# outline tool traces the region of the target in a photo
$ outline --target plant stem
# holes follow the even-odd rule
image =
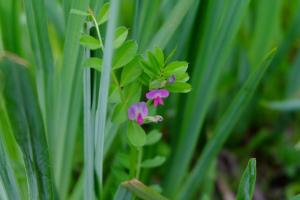
[[[138,153],[138,155],[136,156],[138,156],[136,168],[136,178],[139,179],[140,173],[141,165],[143,154],[143,148],[142,147],[137,149]]]

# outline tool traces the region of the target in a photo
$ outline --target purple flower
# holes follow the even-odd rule
[[[144,120],[144,119],[148,114],[148,110],[147,106],[145,102],[140,102],[133,104],[128,110],[128,118],[131,120],[136,120],[139,125],[143,124]]]
[[[168,83],[171,84],[175,82],[176,78],[176,76],[174,75],[170,76],[168,79]]]
[[[154,107],[157,107],[158,103],[159,104],[163,105],[164,101],[163,103],[163,98],[165,98],[169,96],[169,91],[164,89],[156,89],[158,90],[153,90],[149,91],[146,95],[147,99],[155,100],[154,101]]]

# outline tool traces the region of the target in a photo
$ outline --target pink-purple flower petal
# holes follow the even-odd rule
[[[143,124],[143,120],[148,114],[148,110],[147,106],[145,102],[140,102],[133,104],[128,110],[128,118],[131,120],[136,120],[140,125]]]

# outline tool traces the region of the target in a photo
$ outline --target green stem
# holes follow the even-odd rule
[[[141,167],[141,165],[143,154],[143,149],[142,147],[137,149],[138,153],[137,157],[138,156],[136,168],[136,178],[139,179]]]
[[[103,45],[104,47],[102,40],[100,32],[98,25],[98,24],[94,15],[93,11],[89,8],[88,11],[92,19],[95,26],[98,38],[99,39],[102,51],[103,51]]]

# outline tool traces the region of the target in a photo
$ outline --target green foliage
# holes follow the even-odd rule
[[[50,1],[46,0],[0,0],[0,199],[69,199],[73,200],[140,199],[152,200],[169,198],[174,199],[220,199],[238,189],[236,199],[248,199],[257,198],[253,188],[266,199],[298,199],[299,192],[300,140],[299,132],[300,58],[299,43],[300,25],[300,1],[267,0],[263,1],[237,0],[228,1],[216,0],[154,0],[150,1],[90,0],[86,1],[78,0]],[[275,47],[279,48],[273,59],[271,54],[261,65],[262,56]],[[243,163],[249,160],[248,165],[241,177],[237,178]],[[258,171],[256,180],[256,161],[249,156],[257,158]],[[143,102],[144,107],[137,107],[139,102]]]
[[[253,199],[254,189],[255,189],[256,173],[256,160],[254,159],[250,159],[248,163],[247,167],[244,172],[241,178],[238,191],[237,196],[236,198],[239,200],[249,200]]]

